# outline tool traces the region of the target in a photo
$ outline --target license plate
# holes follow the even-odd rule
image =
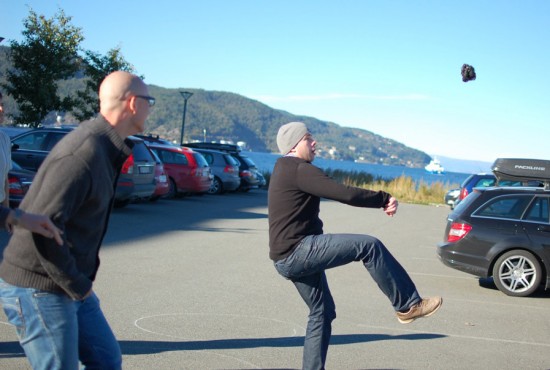
[[[152,171],[152,166],[139,166],[138,169],[139,173],[142,174],[150,174]]]

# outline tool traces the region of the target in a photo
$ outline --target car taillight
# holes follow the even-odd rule
[[[133,154],[131,154],[124,163],[122,167],[121,173],[124,174],[133,174],[134,160]]]
[[[244,170],[240,172],[240,176],[243,177],[251,177],[252,175],[252,173],[251,172],[247,170]]]
[[[462,188],[459,195],[459,200],[463,200],[468,194],[468,190],[466,188]]]
[[[226,165],[224,169],[225,174],[226,173],[233,174],[235,171],[235,167],[230,165]]]
[[[12,195],[24,195],[25,191],[23,186],[20,181],[16,178],[11,177],[13,178],[9,178],[9,194]]]
[[[195,168],[191,170],[191,176],[201,177],[208,176],[208,169],[206,168]]]
[[[447,237],[447,241],[450,242],[455,242],[460,240],[463,238],[472,230],[472,226],[468,224],[464,223],[453,222],[452,224]]]

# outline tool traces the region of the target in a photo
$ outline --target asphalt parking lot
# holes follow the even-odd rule
[[[294,287],[276,273],[268,256],[266,191],[254,190],[246,193],[196,197],[136,204],[114,211],[101,255],[101,265],[95,287],[105,313],[121,345],[125,369],[300,369],[307,310]],[[436,243],[441,239],[448,207],[401,204],[397,215],[391,219],[380,210],[355,208],[327,201],[320,206],[326,232],[368,233],[381,239],[411,275],[422,295],[443,295],[443,308],[432,317],[406,325],[399,324],[387,299],[383,296],[361,264],[357,263],[328,271],[328,278],[336,303],[338,316],[333,325],[333,333],[326,369],[550,369],[550,292],[544,292],[528,298],[512,298],[501,293],[490,283],[451,269],[439,262],[435,250]],[[29,369],[15,335],[2,313],[0,317],[0,369]],[[2,232],[0,245],[5,246],[6,234]]]

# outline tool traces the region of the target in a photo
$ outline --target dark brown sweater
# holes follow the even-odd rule
[[[52,239],[46,238],[22,228],[16,228],[4,252],[4,258],[0,265],[0,277],[10,284],[20,287],[27,287],[54,292],[64,293],[74,300],[81,300],[91,288],[99,265],[99,249],[106,231],[116,186],[116,178],[124,161],[131,153],[130,144],[122,139],[108,122],[100,115],[96,119],[80,124],[78,128],[67,134],[52,150],[39,169],[27,194],[21,204],[21,209],[27,212],[47,215],[63,231],[64,245],[60,246]]]
[[[321,169],[302,159],[295,157],[282,157],[277,160],[270,181],[268,193],[268,206],[270,258],[275,261],[282,259],[289,255],[301,239],[309,235],[319,235],[323,233],[323,223],[319,217],[320,205],[320,197],[359,207],[382,208],[388,203],[391,195],[381,191],[377,192],[343,185],[328,177]]]

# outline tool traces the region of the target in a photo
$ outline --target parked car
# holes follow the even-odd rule
[[[63,138],[66,134],[74,129],[74,126],[64,126],[62,127],[43,127],[30,130],[24,132],[11,138],[12,146],[12,159],[19,164],[22,168],[33,171],[37,171],[40,166],[55,144]]]
[[[234,191],[238,189],[241,181],[239,174],[239,162],[233,157],[229,153],[215,150],[194,148],[194,150],[202,154],[211,169],[213,176],[212,184],[207,193],[214,194],[221,194],[228,191]]]
[[[247,192],[251,189],[256,189],[260,187],[260,173],[252,159],[245,155],[239,153],[237,154],[232,154],[239,162],[239,172],[241,179],[241,183],[239,189],[241,191]]]
[[[252,189],[261,187],[259,177],[261,175],[252,159],[251,159],[243,153],[238,145],[217,143],[199,142],[194,143],[189,143],[184,145],[192,148],[203,149],[210,149],[222,151],[230,153],[239,163],[239,173],[241,180],[238,190],[246,192]]]
[[[458,198],[458,202],[462,201],[466,196],[472,192],[473,188],[478,187],[487,187],[494,186],[497,181],[496,177],[492,174],[484,173],[480,173],[476,174],[472,174],[461,184]]]
[[[457,200],[455,201],[454,206],[455,207],[472,192],[474,188],[479,187],[489,187],[497,185],[497,181],[500,186],[519,186],[526,185],[539,186],[533,182],[529,183],[524,181],[520,181],[517,179],[502,179],[499,182],[494,174],[482,173],[470,175],[467,179],[463,181],[460,188],[460,192]]]
[[[160,144],[149,142],[148,145],[151,150],[156,153],[163,163],[165,171],[167,173],[170,186],[170,190],[167,196],[170,197],[187,194],[204,194],[210,189],[212,178],[211,172],[207,162],[201,154],[189,148]]]
[[[452,211],[453,208],[454,210],[455,205],[457,202],[460,192],[460,188],[455,188],[457,189],[452,189],[447,192],[444,197],[444,200],[445,204],[449,205]]]
[[[259,183],[259,188],[261,188],[267,185],[267,181],[262,173],[258,170],[257,171],[257,175]]]
[[[134,144],[131,154],[123,164],[117,184],[115,198],[115,207],[123,207],[133,201],[141,199],[150,199],[155,191],[156,185],[155,173],[156,161],[154,156],[142,140],[136,137],[128,137]]]
[[[545,161],[543,166],[532,160],[516,160],[504,162],[505,166],[495,166],[500,180],[527,182],[542,182],[545,186],[513,186],[477,187],[449,214],[444,234],[444,241],[438,244],[437,252],[442,262],[449,267],[484,278],[492,277],[498,289],[509,296],[527,296],[533,294],[541,285],[548,290],[550,283],[550,161]],[[502,159],[495,162],[502,164]],[[540,177],[543,170],[545,177]]]
[[[127,160],[124,164],[118,180],[115,197],[115,207],[123,207],[133,200],[143,198],[148,198],[153,194],[155,185],[154,172],[155,160],[141,139],[132,136],[128,138],[134,142],[133,154]],[[36,172],[55,144],[61,140],[65,135],[78,126],[62,126],[60,127],[44,127],[28,130],[11,138],[12,144],[12,159],[19,164],[22,168]]]
[[[155,179],[156,183],[155,190],[153,194],[150,199],[151,201],[155,201],[168,194],[170,190],[170,185],[168,181],[168,177],[164,168],[164,165],[160,159],[156,154],[156,153],[149,149],[154,158],[156,163],[155,168]]]
[[[12,169],[8,172],[9,192],[9,204],[11,208],[17,208],[26,194],[35,176],[35,172],[24,169],[17,164],[16,162],[12,161]]]

